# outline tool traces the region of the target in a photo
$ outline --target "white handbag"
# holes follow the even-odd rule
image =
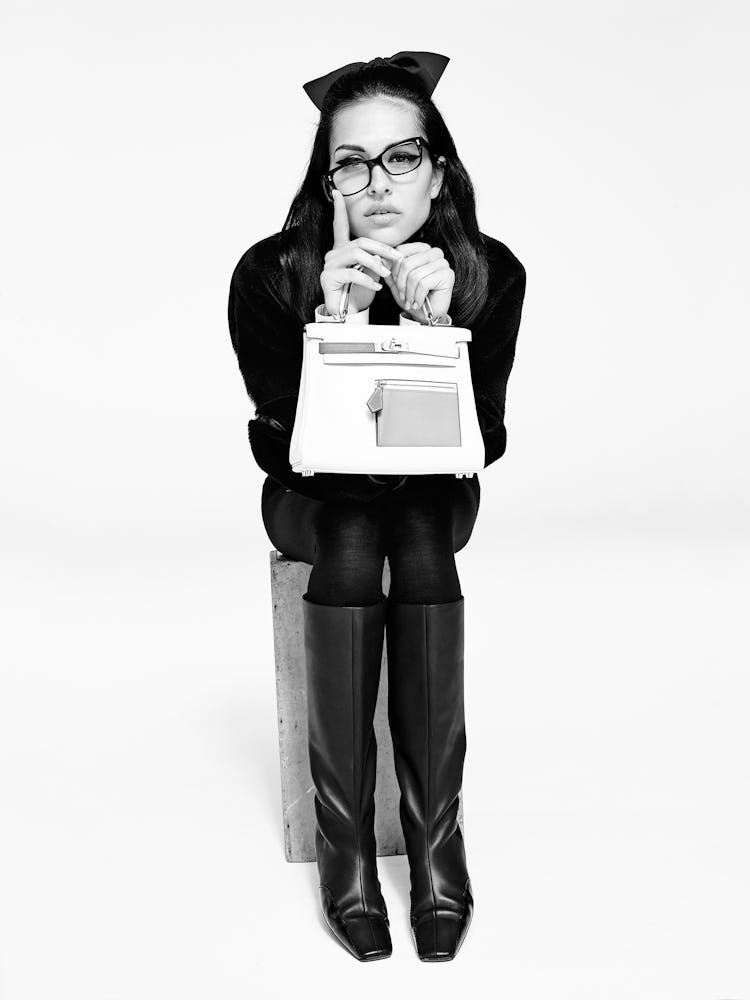
[[[317,472],[359,474],[427,474],[454,473],[457,478],[473,476],[484,468],[485,450],[477,416],[468,353],[470,330],[437,324],[427,300],[424,306],[429,325],[390,325],[346,323],[350,284],[343,289],[337,322],[305,324],[302,370],[289,456],[291,468],[305,477]]]

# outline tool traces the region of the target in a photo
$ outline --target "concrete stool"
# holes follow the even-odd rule
[[[272,603],[283,821],[286,861],[316,861],[314,838],[316,821],[314,809],[314,788],[309,770],[304,632],[302,596],[306,591],[312,567],[306,563],[289,559],[273,549],[270,554]],[[374,721],[375,736],[377,743],[377,764],[375,798],[375,830],[378,856],[406,854],[399,814],[400,790],[396,779],[387,710],[387,653],[384,639],[381,677]],[[383,594],[389,594],[390,568],[386,558],[383,576]],[[458,821],[463,834],[462,794],[459,798]]]

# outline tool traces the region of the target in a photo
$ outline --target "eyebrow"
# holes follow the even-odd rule
[[[337,147],[334,151],[334,156],[339,150],[346,149],[362,152],[367,152],[362,146],[351,144],[344,144]],[[406,140],[396,140],[387,144],[385,148],[389,148],[391,146],[396,145]]]

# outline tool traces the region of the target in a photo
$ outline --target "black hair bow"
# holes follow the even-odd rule
[[[334,70],[320,77],[303,84],[303,88],[317,108],[321,110],[326,93],[334,82],[341,76],[353,70],[382,66],[394,66],[405,70],[415,75],[420,81],[428,97],[432,94],[449,61],[448,57],[433,52],[401,51],[390,57],[377,57],[367,62],[353,62]]]

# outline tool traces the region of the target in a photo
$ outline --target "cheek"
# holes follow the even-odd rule
[[[420,213],[427,209],[429,210],[431,199],[430,195],[431,191],[431,178],[427,176],[416,184],[409,200],[409,209],[414,213]]]

